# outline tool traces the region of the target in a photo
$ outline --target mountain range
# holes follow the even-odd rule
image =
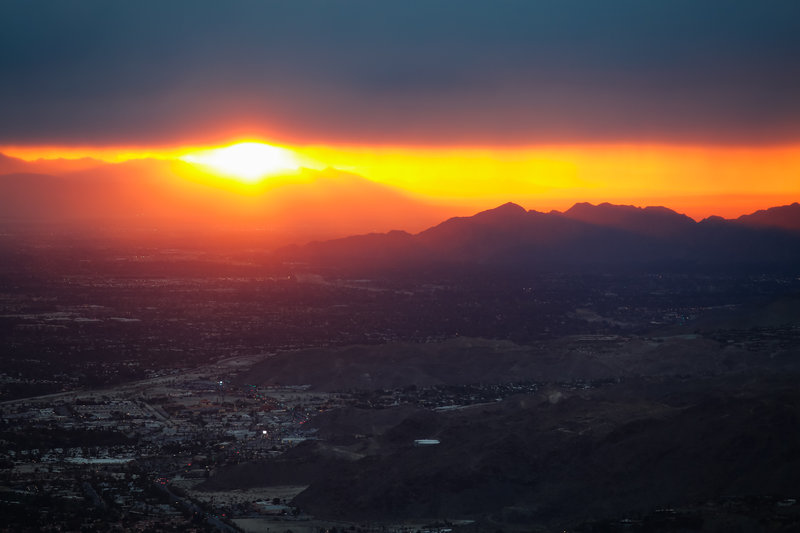
[[[512,202],[468,217],[455,217],[416,234],[398,231],[381,234],[369,234],[287,248],[281,251],[287,256],[314,263],[349,265],[363,264],[382,265],[448,263],[520,266],[527,267],[611,265],[712,266],[728,265],[739,266],[771,264],[780,267],[800,265],[800,203],[776,207],[734,219],[710,217],[699,222],[664,207],[638,207],[623,205],[578,203],[564,212],[552,211],[548,213],[528,211]]]

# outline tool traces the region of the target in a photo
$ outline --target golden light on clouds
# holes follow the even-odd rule
[[[297,149],[309,159],[354,172],[416,194],[471,204],[483,198],[490,202],[515,201],[536,210],[563,209],[578,201],[625,203],[640,205],[665,205],[676,209],[691,208],[691,216],[700,217],[717,213],[731,215],[732,211],[723,212],[727,198],[736,198],[739,214],[768,206],[759,203],[761,197],[789,203],[800,199],[800,145],[756,147],[611,144],[516,147],[483,147],[469,148],[307,147]],[[713,203],[704,206],[704,197]]]
[[[329,167],[353,173],[435,203],[487,208],[510,200],[535,210],[565,209],[577,201],[624,203],[639,205],[664,205],[698,218],[716,214],[729,217],[800,200],[800,145],[751,147],[624,144],[596,144],[498,147],[374,146],[308,145],[288,146],[241,138],[226,145],[131,148],[25,147],[0,147],[2,153],[27,160],[88,157],[115,163],[133,159],[151,158],[174,161],[188,167],[181,175],[215,186],[220,186],[255,195],[281,184],[305,179],[301,168],[320,170]]]

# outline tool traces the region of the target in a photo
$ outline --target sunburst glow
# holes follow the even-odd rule
[[[214,173],[249,183],[254,183],[271,176],[292,172],[299,170],[300,164],[294,153],[287,149],[256,142],[244,142],[225,147],[210,149],[191,153],[180,157],[181,160],[204,167]]]
[[[221,137],[215,145],[129,146],[38,146],[0,145],[0,154],[35,164],[26,171],[41,173],[58,173],[59,166],[72,172],[114,163],[143,160],[174,162],[178,158],[183,164],[171,165],[169,171],[188,181],[235,191],[243,195],[256,195],[284,185],[313,181],[316,174],[301,169],[322,170],[329,168],[351,173],[432,202],[442,202],[478,210],[510,200],[540,211],[566,210],[576,201],[624,203],[638,205],[665,205],[697,219],[717,215],[733,218],[772,205],[788,204],[797,200],[800,190],[800,144],[773,145],[749,147],[735,146],[619,144],[593,144],[519,146],[418,146],[270,144],[252,136]],[[57,160],[84,158],[83,162]],[[758,188],[753,185],[753,176],[758,176]]]

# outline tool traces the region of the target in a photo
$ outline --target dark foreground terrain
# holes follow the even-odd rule
[[[582,392],[547,387],[541,394],[515,396],[497,404],[435,414],[427,412],[397,413],[394,425],[376,434],[364,428],[370,439],[348,445],[347,449],[366,456],[314,479],[308,489],[296,498],[296,503],[317,515],[376,519],[381,517],[470,518],[485,524],[495,522],[518,527],[573,527],[588,519],[639,517],[660,508],[684,507],[729,497],[794,496],[800,471],[798,458],[800,399],[792,382],[748,383],[736,380],[724,384],[712,379],[689,382],[638,380]],[[324,441],[306,446],[310,455],[331,453],[328,447],[346,446],[346,437],[327,426]],[[438,438],[440,445],[413,447],[413,438]],[[360,418],[358,411],[338,416]]]
[[[377,235],[268,253],[259,247],[206,246],[201,241],[128,242],[82,238],[33,229],[0,235],[0,514],[0,531],[338,531],[632,531],[787,532],[800,530],[800,392],[800,282],[796,249],[783,246],[800,238],[793,228],[764,230],[711,220],[699,225],[662,210],[613,209],[617,250],[574,261],[584,244],[611,230],[588,219],[599,213],[585,206],[570,215],[526,213],[510,206],[449,222],[417,236]],[[698,247],[722,234],[743,245],[726,257],[693,259],[680,237],[692,234]],[[571,231],[571,245],[539,241],[534,229],[543,221]],[[426,252],[433,241],[457,246],[447,259]],[[639,225],[674,235],[628,235]],[[657,227],[639,219],[655,215],[671,223]],[[418,251],[404,264],[396,258],[412,248]],[[682,252],[675,262],[658,259]]]
[[[456,384],[392,387],[362,396],[359,405],[328,411],[307,422],[316,429],[315,440],[307,441],[275,460],[220,469],[203,486],[210,490],[274,484],[309,485],[293,502],[315,516],[356,521],[396,521],[411,519],[438,521],[474,520],[476,530],[614,530],[625,519],[634,521],[624,526],[663,531],[795,531],[800,521],[795,507],[784,503],[797,495],[800,472],[800,401],[795,372],[742,371],[731,372],[688,373],[683,376],[656,375],[589,380],[571,376],[569,381],[541,380],[532,388],[524,382],[502,387],[496,373],[486,376],[499,384],[459,388]],[[505,366],[512,350],[487,353],[486,342],[482,344],[487,365]],[[427,396],[427,390],[437,391],[439,409],[422,408],[411,400]],[[441,346],[427,348],[432,361],[417,365],[416,370],[451,364],[435,357]],[[317,360],[315,372],[336,371],[341,357],[331,352],[329,364]],[[417,439],[435,439],[438,444],[414,445]],[[497,397],[481,395],[489,388]]]

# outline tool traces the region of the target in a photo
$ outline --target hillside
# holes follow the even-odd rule
[[[355,519],[418,518],[472,518],[515,525],[561,527],[573,526],[583,520],[606,518],[732,495],[794,494],[800,469],[798,433],[787,434],[786,429],[800,423],[800,398],[788,382],[758,385],[739,383],[741,391],[730,397],[721,392],[732,384],[700,381],[674,388],[670,395],[632,393],[639,384],[621,385],[579,394],[567,392],[517,397],[492,407],[476,407],[452,413],[399,416],[397,425],[376,437],[384,451],[344,464],[332,475],[321,474],[294,502],[318,516]],[[414,447],[411,440],[422,437],[440,439],[439,446]]]
[[[539,527],[546,531],[574,527],[583,522],[643,515],[665,507],[685,508],[730,497],[786,497],[797,493],[800,473],[800,434],[789,429],[800,423],[800,398],[791,378],[752,379],[743,376],[711,379],[639,378],[586,390],[551,385],[534,394],[518,395],[496,403],[438,412],[402,407],[374,410],[340,409],[321,414],[310,422],[318,431],[318,440],[303,443],[274,461],[218,469],[203,486],[204,490],[227,490],[276,484],[309,486],[292,502],[313,516],[342,520],[476,520],[479,530],[529,531]],[[412,443],[419,438],[438,439],[440,445],[417,447]],[[716,531],[711,523],[702,531]],[[790,531],[776,528],[764,531]]]
[[[791,231],[800,231],[800,203],[796,202],[790,205],[780,206],[758,211],[748,215],[742,215],[736,219],[739,223],[749,226],[780,228]]]
[[[694,335],[675,335],[656,339],[626,338],[591,339],[578,336],[534,343],[523,346],[507,341],[461,338],[430,344],[390,344],[282,352],[257,364],[247,373],[238,378],[240,383],[267,386],[298,384],[309,385],[312,390],[331,391],[354,389],[372,390],[416,386],[455,385],[477,383],[502,383],[527,380],[543,382],[591,381],[621,377],[689,375],[695,376],[747,371],[794,371],[800,369],[800,362],[776,346],[770,360],[741,346],[730,345],[725,341]]]

